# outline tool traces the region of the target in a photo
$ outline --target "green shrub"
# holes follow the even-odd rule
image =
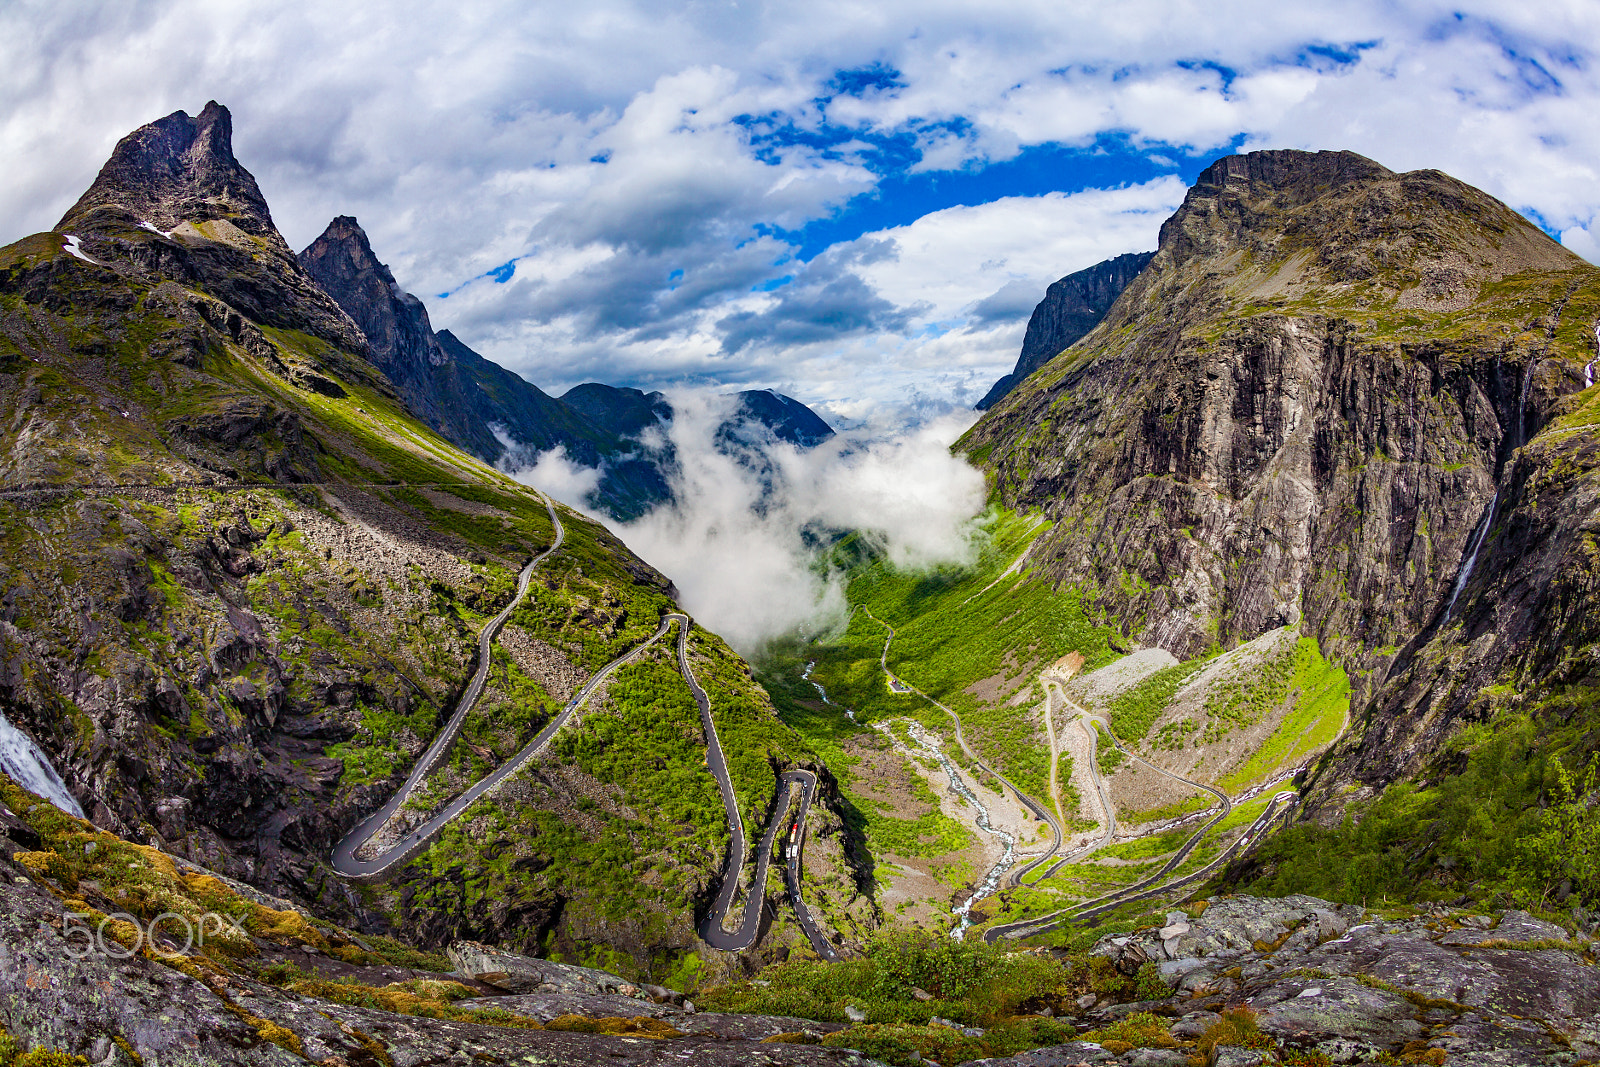
[[[1109,1041],[1121,1042],[1127,1048],[1174,1048],[1179,1042],[1170,1035],[1167,1023],[1160,1018],[1148,1012],[1138,1012],[1101,1029],[1083,1034],[1081,1040],[1104,1044]]]
[[[1207,1028],[1197,1041],[1197,1052],[1209,1058],[1215,1048],[1221,1046],[1235,1046],[1254,1049],[1271,1049],[1275,1044],[1270,1037],[1260,1031],[1257,1025],[1258,1014],[1246,1005],[1231,1009],[1225,1009],[1218,1020]]]

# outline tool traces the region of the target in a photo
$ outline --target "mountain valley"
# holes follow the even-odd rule
[[[628,520],[675,504],[680,468],[666,395],[591,382],[554,397],[433,326],[347,215],[296,256],[232,147],[232,115],[215,102],[132,132],[56,229],[0,248],[0,868],[11,886],[0,932],[0,1063],[416,1062],[1239,1064],[1595,1062],[1600,891],[1600,632],[1600,390],[1600,272],[1497,200],[1438,171],[1395,172],[1352,152],[1263,151],[1223,157],[1202,172],[1151,253],[1121,255],[1052,284],[1029,324],[1021,357],[952,449],[986,478],[988,507],[965,527],[965,561],[898,566],[873,529],[807,531],[843,608],[746,656],[682,610],[676,585],[628,546]],[[729,395],[712,442],[782,493],[767,448],[817,448],[835,431],[798,400],[756,389]],[[600,478],[582,513],[514,475],[556,450]],[[237,925],[181,950],[156,925],[220,913]],[[73,955],[71,915],[125,951]]]

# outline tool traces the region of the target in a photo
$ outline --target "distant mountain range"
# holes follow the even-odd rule
[[[354,322],[368,341],[372,362],[391,380],[407,407],[448,440],[490,463],[516,467],[530,464],[537,455],[558,448],[579,466],[602,468],[601,480],[589,503],[620,519],[632,519],[669,499],[677,457],[670,443],[640,441],[645,429],[672,421],[674,411],[661,393],[587,382],[556,399],[516,374],[481,356],[449,331],[434,332],[423,302],[400,288],[388,267],[377,258],[364,231],[353,217],[339,216],[298,257],[299,264]],[[719,431],[718,440],[758,438],[811,447],[833,435],[833,428],[803,404],[773,391],[738,392],[735,412]]]

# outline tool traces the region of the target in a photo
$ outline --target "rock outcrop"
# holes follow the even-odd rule
[[[1477,1064],[1510,1067],[1580,1061],[1600,1054],[1600,972],[1592,965],[1596,930],[1571,931],[1512,909],[1498,916],[1439,909],[1389,919],[1354,907],[1303,896],[1269,899],[1244,896],[1219,898],[1169,914],[1166,927],[1103,937],[1092,950],[1129,975],[1155,962],[1176,995],[1169,1000],[1090,1006],[1079,1019],[1103,1032],[1142,1011],[1160,1021],[1135,1048],[1111,1039],[1035,1050],[1012,1057],[973,1061],[986,1067],[1065,1067],[1079,1063],[1183,1066],[1195,1052],[1196,1040],[1225,1033],[1210,1062],[1244,1065],[1290,1062],[1289,1055],[1332,1064],[1419,1063]],[[1231,1012],[1240,1025],[1217,1026]]]
[[[360,938],[324,925],[318,931],[295,912],[270,912],[277,924],[234,944],[230,954],[212,955],[162,942],[141,956],[129,940],[144,929],[125,922],[103,924],[88,903],[67,897],[61,869],[36,852],[18,854],[16,816],[0,807],[0,877],[7,887],[0,915],[0,998],[6,1006],[0,1041],[49,1063],[79,1055],[99,1065],[336,1064],[366,1067],[454,1062],[535,1062],[569,1067],[600,1062],[641,1067],[687,1062],[738,1067],[748,1064],[865,1065],[873,1062],[855,1051],[760,1043],[764,1037],[809,1025],[822,1032],[838,1028],[799,1020],[695,1015],[691,1007],[610,996],[569,998],[560,1014],[525,1015],[518,996],[447,1002],[470,991],[440,972],[380,965],[351,966],[329,951],[364,957]],[[242,906],[204,872],[188,885],[237,914]],[[180,930],[191,903],[168,896],[163,932]],[[28,827],[21,847],[38,846],[37,834]]]
[[[1020,354],[1013,371],[999,379],[975,406],[977,410],[986,410],[1002,399],[1034,372],[1087,334],[1103,319],[1121,293],[1148,264],[1154,253],[1128,253],[1104,261],[1060,279],[1048,287],[1045,297],[1035,308],[1029,320]]]

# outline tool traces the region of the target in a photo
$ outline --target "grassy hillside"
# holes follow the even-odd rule
[[[174,852],[340,916],[438,942],[459,935],[536,946],[559,939],[568,955],[622,953],[632,974],[694,947],[693,911],[720,869],[726,833],[688,692],[665,660],[640,665],[613,682],[611,699],[555,745],[543,768],[484,800],[389,890],[350,891],[324,862],[335,841],[395,787],[442,722],[474,666],[477,630],[511,598],[518,568],[554,538],[543,499],[438,437],[400,405],[389,383],[335,329],[291,328],[292,307],[259,321],[206,290],[217,271],[167,271],[172,261],[234,254],[197,237],[184,244],[114,228],[84,240],[97,266],[66,254],[59,235],[38,235],[0,250],[0,569],[7,589],[0,627],[1,695],[9,719],[38,739],[102,826],[158,839]],[[590,673],[655,630],[672,604],[667,582],[599,525],[563,509],[566,543],[544,566],[493,654],[490,693],[421,802],[443,800],[516,751]],[[741,805],[753,826],[763,823],[781,770],[812,753],[780,720],[740,660],[713,635],[697,631],[691,646],[718,720]],[[237,262],[232,285],[272,264]]]
[[[1110,642],[1115,633],[1084,614],[1074,590],[1053,590],[1026,566],[1013,569],[1030,543],[1047,527],[1039,519],[995,508],[978,525],[978,559],[971,567],[902,572],[880,558],[863,557],[848,573],[847,596],[853,611],[844,631],[823,636],[803,651],[816,663],[813,676],[838,703],[852,707],[863,721],[907,715],[941,734],[950,732],[947,717],[918,696],[890,692],[879,661],[890,626],[895,633],[887,661],[894,674],[958,712],[969,743],[1026,791],[1041,797],[1047,790],[1048,754],[1041,722],[1029,711],[1042,697],[1033,684],[1039,669],[1074,651],[1096,666],[1116,658]],[[840,550],[843,556],[857,546],[847,543]]]

